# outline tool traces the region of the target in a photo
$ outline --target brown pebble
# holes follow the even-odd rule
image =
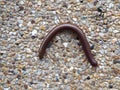
[[[34,24],[36,22],[33,20],[31,20],[31,23]]]
[[[19,11],[21,11],[25,8],[23,6],[19,6]]]
[[[43,25],[41,25],[40,28],[41,30],[45,30],[45,26]]]
[[[20,79],[21,77],[21,75],[17,75],[17,78]]]
[[[0,5],[5,5],[7,3],[4,1],[0,1]]]
[[[73,73],[77,72],[76,71],[76,69],[73,69]]]
[[[28,85],[25,84],[24,87],[26,89],[28,89]]]
[[[63,77],[65,79],[68,77],[64,74]]]
[[[11,81],[7,80],[7,84],[10,84],[10,82]]]

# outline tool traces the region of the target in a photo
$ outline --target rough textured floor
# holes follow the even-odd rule
[[[120,90],[120,0],[0,0],[0,90],[60,90]],[[78,40],[77,35],[71,31],[68,32],[67,30],[56,35],[48,46],[46,50],[46,54],[45,54],[43,59],[39,61],[38,55],[38,51],[41,43],[46,34],[50,31],[50,29],[57,25],[61,23],[65,23],[67,22],[74,23],[82,28],[91,46],[92,52],[96,60],[98,61],[99,65],[96,69],[91,66],[88,62],[84,53],[82,49],[81,44]]]

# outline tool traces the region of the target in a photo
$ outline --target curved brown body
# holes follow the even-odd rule
[[[91,65],[95,67],[98,66],[97,62],[94,58],[91,52],[90,46],[86,38],[84,33],[83,32],[78,26],[71,24],[62,24],[60,25],[59,25],[55,27],[47,34],[42,43],[39,50],[39,58],[42,59],[45,52],[45,50],[47,46],[50,41],[59,31],[66,30],[72,30],[77,33],[80,41],[82,45],[83,50],[84,50],[86,56]]]

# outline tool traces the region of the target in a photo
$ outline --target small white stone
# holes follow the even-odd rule
[[[94,7],[92,3],[89,3],[87,4],[89,8],[93,8]]]
[[[19,27],[22,27],[22,24],[19,24]]]
[[[71,65],[70,70],[70,71],[74,69]]]
[[[66,43],[63,43],[64,47],[68,47],[68,43],[64,42]]]
[[[19,3],[20,4],[24,4],[24,1],[21,0]]]
[[[18,20],[18,23],[22,24],[23,22],[23,20]]]
[[[41,1],[38,1],[38,5],[41,5]]]
[[[52,2],[56,2],[54,0],[50,0]]]
[[[36,30],[39,30],[39,27],[35,27]]]
[[[65,79],[64,82],[67,83],[68,83],[68,79]]]
[[[31,49],[27,48],[26,47],[26,51],[27,53],[31,53],[32,52]]]
[[[104,37],[104,34],[103,33],[99,33],[99,36]]]
[[[103,48],[106,49],[109,47],[107,45],[103,45]]]
[[[119,33],[119,31],[117,30],[113,30],[113,33]]]
[[[28,22],[27,26],[31,26],[32,25],[31,22]]]
[[[36,36],[37,34],[37,30],[33,30],[32,32],[32,36]]]
[[[101,83],[102,86],[105,87],[109,86],[108,82],[105,82]]]
[[[55,15],[55,23],[59,23],[60,21],[59,20]]]
[[[60,40],[61,38],[58,36],[56,36],[56,40]]]
[[[16,32],[9,32],[9,35],[16,35]]]
[[[27,30],[27,28],[26,27],[22,27],[21,30]]]
[[[100,50],[98,51],[102,54],[104,54],[104,50]]]
[[[67,10],[67,13],[70,14],[72,12],[69,10]]]
[[[59,57],[59,54],[57,53],[54,54],[56,55],[54,56]]]
[[[112,3],[110,3],[108,7],[110,8],[114,7],[114,4]]]
[[[102,59],[101,62],[104,63],[105,61],[105,59]]]
[[[81,0],[77,0],[75,1],[79,3],[80,1]]]
[[[35,10],[30,11],[34,14],[35,12]]]
[[[77,21],[77,18],[73,18],[74,21]]]
[[[53,14],[56,14],[56,11],[52,11]]]
[[[54,75],[58,77],[59,77],[59,74]]]

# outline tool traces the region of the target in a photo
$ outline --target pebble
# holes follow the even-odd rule
[[[26,89],[28,89],[28,85],[25,84],[24,87]]]
[[[38,1],[38,5],[42,6],[40,5],[42,4],[41,1]]]
[[[105,82],[101,83],[101,86],[104,87],[108,87],[109,85],[109,83],[108,82]]]
[[[114,7],[114,4],[112,3],[110,3],[108,7],[110,8]]]
[[[77,18],[73,18],[74,21],[77,21]]]
[[[32,53],[31,49],[27,48],[26,49],[27,54],[28,53]]]
[[[27,26],[31,26],[32,25],[30,21],[29,23],[28,21]]]
[[[43,25],[41,25],[40,28],[40,30],[45,30],[45,26]]]
[[[36,11],[35,10],[31,10],[31,13],[34,14],[35,14]]]
[[[4,88],[4,90],[10,90],[10,88]]]
[[[63,43],[64,47],[68,47],[68,43],[64,42],[66,43]]]
[[[31,24],[34,24],[36,22],[33,20],[31,20]]]
[[[55,53],[55,56],[58,57],[59,57],[59,53]]]
[[[23,22],[23,20],[18,20],[18,23],[22,24]]]
[[[0,1],[0,5],[4,5],[5,3],[5,1]]]
[[[113,34],[114,32],[115,34],[120,32],[117,30],[113,30]]]
[[[16,58],[15,59],[16,61],[21,59],[21,55],[20,54],[16,54]]]
[[[24,3],[25,2],[21,0],[19,3],[19,4],[23,5]]]
[[[99,33],[99,36],[104,37],[104,33]]]
[[[37,36],[38,33],[37,30],[33,30],[32,32],[32,36]]]
[[[117,43],[117,38],[113,38],[111,42],[114,44],[116,41]]]

